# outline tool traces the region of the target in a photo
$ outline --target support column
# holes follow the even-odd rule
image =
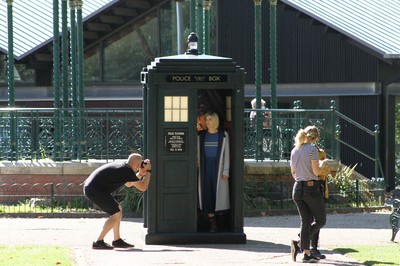
[[[14,46],[13,39],[14,41],[13,34],[13,0],[7,0],[7,13],[8,35],[8,94],[8,107],[15,107],[15,98],[14,77]],[[16,116],[14,112],[10,112],[10,134],[11,148],[9,156],[9,160],[14,160],[17,155],[17,140],[16,131],[17,129]]]
[[[277,109],[277,96],[276,92],[277,88],[277,47],[276,42],[277,44],[276,27],[276,16],[277,0],[270,0],[270,73],[271,95],[271,109]],[[277,132],[278,121],[277,113],[272,111],[272,128],[271,132],[272,138],[272,152],[271,159],[275,160],[279,159],[278,152],[279,148]]]
[[[53,154],[54,160],[59,161],[61,143],[60,112],[60,53],[60,43],[59,20],[59,0],[53,0],[53,76],[54,98],[54,106],[55,110],[54,115],[54,149]]]
[[[13,0],[7,0],[7,12],[8,34],[8,86],[8,106],[11,107],[15,107],[15,98],[14,77],[14,46],[13,39],[14,41],[13,34]]]
[[[79,158],[81,159],[87,155],[83,154],[86,153],[85,128],[85,112],[84,110],[85,106],[84,83],[84,55],[83,32],[83,16],[82,12],[83,0],[76,0],[77,20],[77,49],[78,71],[78,83],[77,81],[78,91],[79,123]]]
[[[190,0],[190,32],[196,32],[196,0]]]
[[[256,108],[259,109],[261,108],[261,104],[262,74],[262,41],[261,34],[262,30],[261,23],[261,16],[262,0],[254,0],[255,8],[255,68],[255,78],[256,100]],[[263,147],[263,133],[262,122],[260,119],[256,119],[256,160],[264,160]],[[257,113],[257,117],[259,117],[259,113]]]
[[[68,68],[69,63],[68,50],[69,45],[68,36],[68,4],[67,0],[62,0],[61,5],[62,26],[61,45],[62,52],[61,57],[62,62],[61,65],[61,75],[62,97],[62,108],[61,121],[63,121],[63,125],[61,125],[63,133],[61,137],[60,158],[62,162],[65,158],[66,146],[65,144],[68,139],[68,133],[66,125],[66,121],[68,121],[69,94],[69,66]]]
[[[204,42],[204,54],[210,54],[210,11],[212,3],[212,0],[204,0]]]
[[[71,159],[76,158],[77,148],[76,144],[78,140],[78,125],[77,121],[78,111],[79,106],[78,105],[77,82],[77,37],[76,14],[76,0],[69,0],[70,16],[70,62],[71,78],[70,82],[71,86],[71,99],[72,117],[70,125],[71,139],[70,138],[71,144]]]
[[[203,0],[198,0],[197,5],[197,28],[198,44],[198,51],[200,54],[203,53],[203,23],[204,19],[203,14]]]
[[[62,0],[62,7],[61,5],[62,13],[62,34],[61,38],[62,58],[62,66],[61,70],[62,84],[62,108],[64,109],[63,116],[67,117],[68,102],[69,96],[68,98],[69,92],[69,85],[68,78],[69,80],[68,58],[68,5],[67,0]]]

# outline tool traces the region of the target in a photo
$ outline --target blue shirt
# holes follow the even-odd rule
[[[212,134],[207,132],[205,135],[204,150],[206,159],[207,158],[215,158],[217,157],[218,141],[218,134],[217,132]]]

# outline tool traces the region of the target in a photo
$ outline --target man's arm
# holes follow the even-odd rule
[[[151,176],[151,172],[147,172],[145,175],[141,176],[139,171],[139,173],[137,173],[137,177],[141,180],[133,182],[127,182],[125,185],[125,186],[130,187],[134,186],[135,187],[139,190],[144,192],[145,191],[146,191],[150,182]]]
[[[151,177],[151,164],[149,160],[145,166],[145,167],[139,169],[139,171],[136,175],[139,180],[140,181],[129,182],[125,183],[125,186],[130,187],[134,186],[135,187],[141,191],[146,191],[149,185]]]

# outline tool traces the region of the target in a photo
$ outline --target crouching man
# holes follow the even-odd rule
[[[149,159],[143,160],[141,154],[133,153],[128,157],[127,161],[117,161],[108,163],[96,169],[85,181],[83,191],[86,197],[103,211],[111,216],[106,221],[96,242],[93,242],[92,247],[94,249],[132,248],[134,245],[126,243],[120,236],[120,224],[122,217],[122,207],[114,198],[112,194],[124,185],[128,187],[134,186],[141,191],[146,191],[150,182],[151,172],[151,163]],[[111,229],[113,230],[114,240],[111,245],[104,242],[104,238]]]

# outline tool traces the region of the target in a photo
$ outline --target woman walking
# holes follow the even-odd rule
[[[318,183],[318,177],[327,160],[319,161],[318,150],[315,144],[319,141],[320,133],[316,126],[309,126],[304,129],[299,130],[295,138],[295,146],[292,150],[290,163],[292,175],[295,181],[293,188],[292,197],[297,207],[301,221],[301,226],[300,241],[291,241],[291,253],[293,261],[296,261],[296,256],[300,249],[304,251],[304,256],[302,260],[305,263],[316,263],[320,259],[312,254],[310,248],[310,239],[326,224],[326,214],[324,200],[321,191],[320,181]]]

